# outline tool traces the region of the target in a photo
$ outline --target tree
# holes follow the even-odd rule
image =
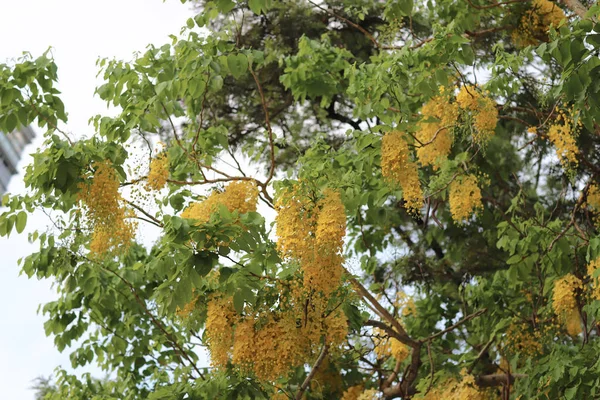
[[[6,131],[35,122],[46,130],[44,146],[27,170],[28,195],[4,196],[0,235],[24,231],[28,213],[43,207],[53,216],[51,230],[29,236],[41,249],[20,262],[25,274],[55,280],[59,298],[43,307],[46,331],[61,351],[76,343],[70,356],[74,367],[94,362],[112,375],[105,382],[57,371],[55,391],[44,398],[209,399],[221,398],[392,399],[576,399],[597,397],[600,345],[598,267],[600,263],[599,214],[600,77],[598,7],[570,0],[561,5],[548,0],[489,2],[479,0],[427,2],[346,0],[321,1],[220,0],[198,4],[198,13],[169,44],[150,48],[132,61],[100,60],[105,83],[96,89],[99,97],[123,110],[117,117],[93,117],[94,137],[73,139],[59,128],[68,119],[55,87],[57,67],[47,54],[0,66],[0,129]],[[152,227],[160,234],[151,248],[143,247],[138,233]],[[210,366],[200,363],[198,348],[210,353]]]

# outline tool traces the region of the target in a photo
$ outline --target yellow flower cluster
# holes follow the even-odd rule
[[[287,375],[292,367],[303,364],[306,357],[307,342],[300,334],[300,330],[296,327],[296,320],[287,315],[283,315],[281,319],[275,320],[274,315],[270,314],[263,326],[255,330],[255,319],[247,318],[236,326],[233,348],[232,363],[244,370],[251,370],[262,381],[275,381],[278,377]]]
[[[521,47],[525,47],[531,45],[536,45],[541,41],[548,41],[548,33],[551,25],[556,28],[566,17],[562,9],[556,4],[548,0],[534,0],[530,9],[521,17],[519,25],[512,33],[512,39],[516,46]]]
[[[511,354],[519,354],[525,357],[532,357],[543,353],[543,348],[541,340],[542,338],[542,333],[538,330],[531,332],[531,326],[516,318],[515,317],[507,329],[504,341],[507,351]]]
[[[430,400],[483,400],[487,398],[487,395],[484,390],[479,389],[475,382],[473,375],[468,374],[464,368],[461,372],[461,381],[451,378],[444,381],[434,387],[426,394],[420,394],[414,397],[417,399]]]
[[[313,202],[307,194],[301,192],[301,185],[299,184],[291,188],[285,188],[278,197],[275,206],[277,211],[276,222],[277,248],[282,256],[300,259],[307,257],[312,251],[313,245],[311,232],[313,232],[316,224],[317,210],[314,210]]]
[[[466,85],[461,87],[456,99],[460,108],[471,114],[473,119],[473,123],[475,130],[473,134],[473,141],[480,145],[485,144],[495,133],[495,129],[498,122],[498,112],[495,101],[491,98],[477,91],[476,87],[470,85]]]
[[[280,287],[280,300],[277,311],[254,310],[247,304],[244,309],[244,316],[238,316],[233,309],[231,299],[226,300],[220,297],[213,297],[209,303],[206,327],[206,332],[212,363],[215,367],[224,367],[228,361],[245,373],[253,373],[259,380],[271,382],[289,374],[295,368],[309,362],[316,352],[320,350],[322,343],[328,344],[332,349],[344,342],[348,329],[346,318],[342,310],[328,311],[326,299],[314,294],[307,296],[298,279]],[[309,296],[313,302],[308,303]]]
[[[316,241],[312,255],[301,260],[304,274],[304,286],[319,290],[327,295],[338,287],[341,280],[343,259],[342,253],[343,249],[343,240],[346,230],[346,219],[345,210],[339,193],[327,188],[324,192],[324,198],[318,202],[319,213],[317,220],[316,233],[315,237]]]
[[[401,310],[401,315],[404,317],[411,315],[416,315],[416,306],[413,298],[409,296],[403,291],[397,291],[393,306],[398,310]]]
[[[114,255],[127,250],[135,234],[136,224],[125,219],[133,217],[133,213],[122,205],[122,198],[119,192],[119,180],[116,172],[108,161],[93,164],[95,170],[90,182],[87,180],[79,185],[78,199],[82,202],[87,210],[86,214],[93,228],[92,239],[90,243],[90,251],[93,256],[99,256],[107,254]]]
[[[380,399],[379,393],[380,393],[378,390],[374,389],[369,389],[364,391],[358,396],[357,400],[375,400]]]
[[[445,95],[442,90],[442,94],[431,99],[422,107],[421,112],[422,116],[416,137],[421,144],[417,149],[417,154],[419,161],[422,165],[433,165],[433,168],[437,170],[439,166],[437,162],[446,158],[450,151],[453,140],[451,130],[456,123],[459,115],[457,102],[450,102],[449,96]]]
[[[550,127],[548,131],[548,136],[550,140],[556,148],[556,153],[562,165],[567,169],[568,169],[571,164],[578,164],[577,156],[578,150],[574,135],[570,126],[566,123],[562,125],[555,124]]]
[[[233,305],[232,299],[219,296],[212,296],[207,305],[207,317],[205,326],[208,348],[210,352],[211,360],[211,364],[216,367],[222,367],[226,366],[229,359],[233,342],[233,332],[232,327],[238,318]]]
[[[341,279],[343,258],[342,254],[343,244],[346,228],[346,219],[345,210],[339,193],[330,189],[324,189],[323,198],[315,203],[306,195],[301,193],[301,187],[283,190],[276,203],[278,214],[276,218],[278,242],[278,249],[283,256],[297,259],[300,263],[304,276],[304,285],[326,295],[338,288]]]
[[[571,335],[578,335],[581,331],[581,326],[576,297],[577,291],[582,290],[583,288],[583,282],[578,278],[572,274],[568,274],[563,277],[555,281],[552,300],[553,300],[553,309],[556,315],[564,321],[568,332]]]
[[[356,386],[349,387],[343,394],[341,400],[357,400],[364,390],[364,386],[362,385],[354,385]]]
[[[599,283],[600,277],[594,278],[594,272],[600,268],[600,258],[597,258],[589,263],[587,267],[587,274],[589,275],[591,283],[591,297],[596,300],[600,300],[600,285]]]
[[[219,205],[223,205],[231,212],[236,211],[241,214],[256,211],[256,207],[258,196],[258,189],[254,181],[247,180],[242,181],[236,181],[229,184],[223,192],[213,191],[211,195],[203,201],[190,204],[181,214],[182,218],[194,219],[199,221],[200,224],[208,222],[212,214],[218,211]]]
[[[587,196],[587,204],[595,211],[600,211],[600,187],[596,184],[595,183],[591,185],[590,186]]]
[[[576,294],[577,290],[581,290],[583,287],[581,280],[572,274],[568,274],[555,281],[553,293],[553,309],[556,315],[560,315],[577,307]]]
[[[565,316],[565,326],[567,333],[571,336],[577,336],[582,332],[582,328],[581,321],[579,313],[576,309],[572,309]]]
[[[379,359],[391,356],[393,357],[398,361],[404,361],[409,356],[410,352],[409,347],[394,338],[390,338],[386,333],[378,328],[373,328],[373,334],[374,350]]]
[[[393,131],[385,134],[382,141],[381,156],[381,165],[383,177],[389,182],[396,185],[399,184],[402,189],[405,206],[409,212],[417,214],[423,205],[423,194],[419,179],[417,164],[411,160],[408,145],[404,139],[402,133],[398,131]]]
[[[590,209],[594,214],[593,220],[596,226],[600,228],[600,187],[594,182],[589,188],[587,195],[586,202]]]
[[[163,152],[151,160],[150,165],[146,186],[147,190],[158,190],[162,189],[165,185],[169,176],[169,164],[167,154]]]
[[[481,192],[477,184],[477,178],[473,175],[465,175],[456,178],[450,185],[449,192],[449,201],[451,214],[454,221],[459,224],[463,223],[483,208]]]

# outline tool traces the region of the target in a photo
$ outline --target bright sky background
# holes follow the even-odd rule
[[[104,103],[92,95],[97,84],[95,62],[99,56],[130,60],[134,51],[143,51],[149,43],[160,45],[169,41],[168,34],[178,34],[186,19],[193,15],[188,4],[183,4],[178,0],[111,0],[92,1],[71,0],[0,0],[0,64],[21,56],[23,51],[30,51],[35,58],[52,45],[60,81],[58,87],[70,118],[66,130],[75,134],[92,134],[87,122],[92,115],[107,112]],[[48,282],[18,276],[17,259],[25,256],[36,250],[35,246],[29,245],[25,234],[17,235],[13,234],[9,239],[0,237],[0,391],[3,400],[33,400],[33,392],[29,389],[35,376],[49,376],[56,366],[70,367],[69,350],[61,354],[54,347],[52,338],[46,338],[43,327],[44,318],[36,313],[39,304],[52,300],[56,297]],[[42,214],[30,218],[25,232],[45,229],[48,220]],[[22,173],[11,181],[10,192],[17,193],[24,190]],[[32,153],[40,143],[39,139],[25,150]],[[21,171],[31,160],[26,155],[21,162]]]

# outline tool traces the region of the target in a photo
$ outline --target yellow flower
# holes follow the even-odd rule
[[[477,178],[473,175],[465,175],[455,179],[450,185],[449,192],[449,196],[450,210],[454,221],[459,224],[463,223],[480,210],[483,209],[481,192],[477,184]]]
[[[129,220],[135,216],[132,211],[124,207],[122,198],[119,192],[120,183],[116,172],[109,161],[93,164],[95,170],[92,177],[79,185],[78,199],[82,202],[86,210],[86,215],[92,225],[93,231],[90,246],[91,256],[116,255],[124,252],[129,248],[131,241],[135,235],[136,223]]]
[[[531,45],[536,45],[541,41],[548,41],[548,33],[551,25],[556,28],[566,17],[562,9],[556,4],[548,0],[534,0],[530,9],[524,13],[520,20],[519,26],[512,33],[512,41],[519,47],[525,47]]]
[[[195,219],[204,224],[210,220],[210,216],[218,210],[219,205],[223,205],[231,212],[236,211],[241,214],[256,211],[256,207],[258,196],[258,190],[254,181],[236,181],[229,184],[223,192],[214,191],[206,200],[190,204],[181,214],[181,218]]]
[[[150,163],[150,168],[147,179],[146,187],[150,190],[158,190],[162,189],[165,185],[169,176],[168,162],[168,158],[166,153],[160,153],[157,157],[153,158]]]
[[[422,117],[416,136],[421,145],[417,150],[417,155],[419,160],[422,165],[433,165],[434,169],[439,169],[438,161],[445,159],[449,153],[452,145],[452,136],[451,129],[456,124],[458,116],[458,107],[457,103],[450,103],[449,96],[442,95],[433,98],[423,106],[421,111]]]
[[[594,278],[594,272],[600,268],[600,258],[596,258],[595,260],[591,261],[588,265],[587,270],[587,274],[589,275],[591,282],[591,288],[592,292],[591,295],[593,299],[600,300],[600,292],[599,277]]]
[[[232,299],[213,295],[209,300],[207,307],[207,317],[205,327],[208,347],[211,358],[211,364],[216,367],[225,367],[230,357],[233,340],[233,332],[232,327],[237,318],[233,305]]]
[[[569,312],[577,307],[576,294],[577,290],[581,290],[583,287],[581,280],[572,274],[568,274],[560,278],[555,281],[553,293],[553,307],[555,314],[560,315]]]
[[[556,153],[563,167],[569,168],[570,164],[577,164],[578,162],[577,158],[578,150],[574,136],[570,126],[566,124],[563,125],[555,124],[548,129],[548,136],[550,140],[556,148]]]
[[[356,385],[351,387],[350,387],[344,392],[342,397],[341,400],[357,400],[364,390],[364,386],[362,385]]]
[[[393,131],[385,134],[382,141],[381,160],[382,176],[389,182],[396,185],[400,185],[403,191],[403,197],[407,210],[412,213],[418,213],[422,206],[423,202],[423,195],[419,179],[417,164],[411,160],[408,146],[401,132],[397,131]]]
[[[379,395],[379,391],[375,389],[370,389],[362,392],[362,394],[356,399],[359,400],[376,400],[380,398]]]
[[[473,116],[473,125],[475,129],[473,136],[474,142],[480,145],[484,144],[495,134],[495,130],[498,120],[498,113],[495,101],[489,97],[477,91],[475,87],[470,85],[462,86],[457,96],[457,102],[460,107]]]

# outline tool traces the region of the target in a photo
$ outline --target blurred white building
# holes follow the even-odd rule
[[[17,173],[17,166],[25,146],[31,142],[35,136],[35,132],[28,126],[26,127],[22,127],[8,134],[0,133],[0,194],[4,193],[8,188],[8,184],[12,176]]]

